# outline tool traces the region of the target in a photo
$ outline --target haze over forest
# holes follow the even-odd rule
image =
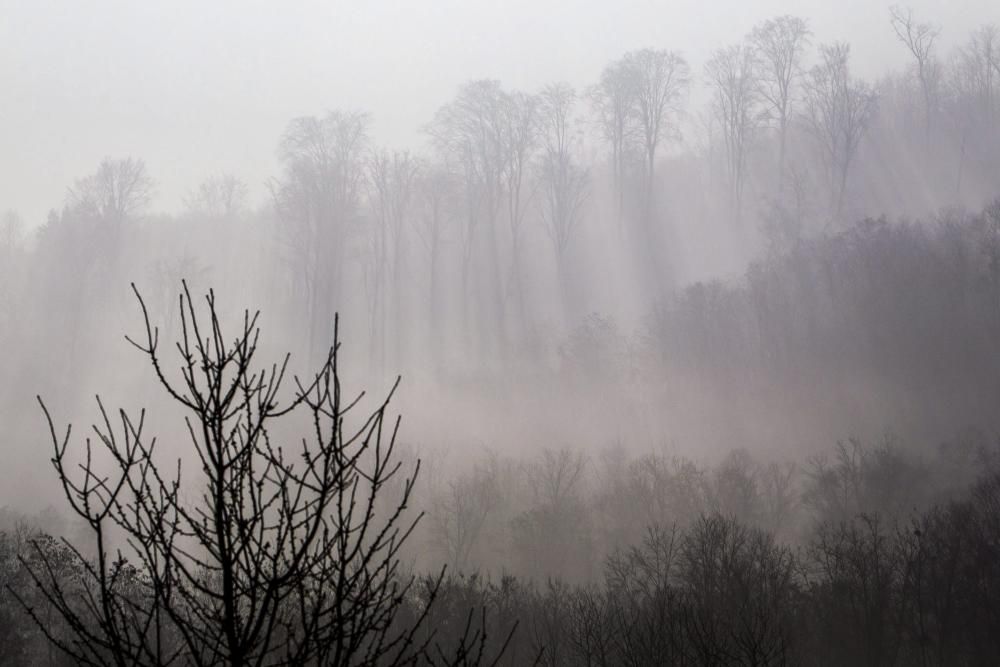
[[[253,402],[227,410],[163,390],[196,367],[219,383],[250,371],[211,362],[259,309],[260,347],[234,348],[266,365],[290,353],[289,376],[337,378],[351,394],[362,389],[381,438],[383,411],[402,414],[397,450],[375,448],[372,498],[390,453],[421,469],[418,483],[386,486],[402,495],[398,517],[426,513],[404,549],[387,552],[420,574],[444,565],[473,578],[447,581],[448,593],[489,609],[491,624],[531,618],[536,632],[512,641],[507,663],[627,664],[918,664],[987,664],[1000,650],[986,635],[997,603],[955,583],[965,617],[910,608],[923,597],[921,534],[974,543],[992,554],[1000,474],[1000,6],[996,2],[803,2],[792,13],[780,2],[305,2],[286,9],[263,3],[0,2],[0,80],[8,85],[0,117],[0,545],[23,558],[21,525],[56,535],[82,535],[87,525],[63,513],[59,447],[63,424],[74,423],[73,443],[108,405],[146,413],[161,465],[210,470],[183,415],[193,409],[209,437]],[[677,594],[676,653],[593,659],[597,647],[580,644],[582,609],[648,610],[627,579],[676,546],[680,565],[647,586]],[[697,549],[729,540],[762,570],[784,572],[762,627],[767,659],[749,658],[728,624],[757,594],[744,587],[707,602],[698,597]],[[889,539],[885,608],[902,610],[873,640],[870,619],[824,631],[824,614],[838,615],[837,573],[797,575],[842,549],[880,548]],[[198,308],[211,289],[207,325],[214,352],[172,344],[194,332],[186,289]],[[92,462],[81,448],[64,450],[87,471],[127,460],[103,434],[102,417],[92,438],[109,449]],[[276,404],[254,377],[241,387],[269,420]],[[40,659],[45,637],[20,634],[20,661]],[[691,619],[707,609],[724,617],[709,640]],[[337,426],[340,403],[298,403]],[[284,439],[309,422],[295,415],[267,436]],[[508,617],[495,596],[509,584],[519,611]],[[622,615],[595,623],[607,634],[627,632]],[[305,647],[301,664],[334,664]],[[281,458],[246,434],[271,465]],[[335,368],[328,355],[336,332],[341,343]],[[388,408],[378,402],[403,376]],[[704,657],[725,644],[727,660]]]
[[[2,111],[7,130],[2,136],[4,154],[18,156],[0,165],[0,199],[33,227],[42,224],[49,209],[60,204],[67,186],[106,156],[135,155],[145,160],[158,181],[152,211],[174,212],[201,181],[219,172],[231,172],[247,182],[255,206],[267,200],[266,182],[279,169],[275,145],[289,119],[335,108],[361,109],[372,113],[372,134],[380,144],[414,150],[427,148],[421,128],[465,80],[496,78],[508,87],[532,92],[553,81],[566,81],[580,89],[593,83],[603,66],[627,51],[648,46],[681,51],[697,72],[718,46],[738,42],[753,24],[787,12],[808,19],[816,42],[849,41],[852,46],[854,71],[870,81],[908,64],[907,51],[890,38],[885,20],[890,2],[798,2],[793,13],[782,2],[673,2],[575,3],[572,8],[561,2],[436,2],[429,5],[379,0],[362,3],[307,1],[279,8],[265,2],[145,3],[105,0],[95,8],[52,0],[25,2],[4,0],[0,30],[5,52],[0,71],[9,88]],[[956,3],[922,0],[911,4],[918,17],[942,27],[938,48],[943,55],[961,44],[975,27],[1000,21],[1000,10],[987,0]],[[706,88],[698,75],[692,96],[704,102]],[[686,130],[679,145],[695,144],[695,132]]]

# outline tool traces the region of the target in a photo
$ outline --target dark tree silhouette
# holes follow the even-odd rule
[[[116,420],[98,397],[100,417],[78,470],[72,462],[71,427],[60,436],[43,402],[55,450],[52,460],[72,509],[85,520],[96,542],[95,556],[87,558],[83,547],[66,542],[76,561],[76,577],[58,573],[49,549],[38,543],[22,562],[44,597],[66,624],[56,632],[30,600],[12,591],[48,638],[79,665],[311,665],[479,664],[484,658],[485,624],[467,622],[457,645],[444,649],[421,626],[436,595],[440,576],[426,590],[400,571],[399,552],[420,517],[405,516],[420,462],[408,471],[393,457],[399,420],[386,423],[386,410],[396,386],[376,408],[351,428],[347,424],[364,393],[347,400],[338,379],[338,335],[317,373],[307,382],[294,378],[295,389],[287,400],[280,398],[290,357],[269,367],[258,367],[258,313],[246,312],[235,340],[224,335],[212,291],[206,297],[207,312],[199,313],[185,284],[181,297],[180,382],[169,376],[144,301],[135,290],[145,321],[145,340],[128,340],[148,358],[163,389],[187,412],[185,423],[201,469],[194,487],[178,461],[176,473],[160,465],[154,439],[146,435],[144,411],[136,417],[119,410]],[[282,446],[288,423],[310,428],[297,445]],[[97,461],[109,455],[114,473],[106,475]]]

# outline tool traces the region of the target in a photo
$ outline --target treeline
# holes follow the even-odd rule
[[[457,604],[486,604],[492,619],[521,618],[522,626],[508,652],[514,665],[540,650],[545,665],[992,665],[1000,651],[995,632],[998,611],[997,528],[999,485],[995,472],[975,485],[966,497],[895,523],[875,515],[859,515],[818,525],[806,545],[793,549],[765,531],[720,514],[701,516],[684,529],[653,527],[641,542],[608,558],[596,583],[569,585],[560,580],[527,581],[511,576],[454,578],[447,592]]]
[[[934,458],[921,460],[888,441],[874,447],[848,442],[802,468],[763,464],[738,451],[714,468],[702,468],[689,461],[657,455],[629,459],[615,454],[594,465],[567,451],[548,451],[522,465],[491,460],[439,487],[425,523],[413,539],[422,560],[448,559],[453,566],[443,583],[429,575],[410,591],[395,623],[402,628],[430,610],[417,638],[450,647],[485,629],[483,655],[503,655],[499,664],[590,665],[848,665],[993,665],[1000,649],[995,632],[1000,581],[1000,449],[987,438],[968,436],[943,447]],[[0,528],[2,657],[12,664],[64,664],[64,659],[11,596],[28,601],[56,639],[72,636],[30,575],[44,563],[70,593],[83,573],[79,554],[8,511]],[[138,593],[145,584],[140,571],[126,573]]]
[[[346,109],[292,120],[277,142],[281,166],[259,207],[249,201],[247,184],[232,176],[213,177],[192,191],[183,211],[169,217],[149,215],[156,185],[141,159],[106,160],[94,173],[80,179],[38,232],[27,238],[15,213],[6,217],[1,238],[4,323],[26,321],[24,310],[40,296],[20,294],[18,285],[49,283],[47,297],[81,305],[136,277],[162,288],[179,275],[225,283],[282,307],[315,354],[337,311],[370,344],[365,360],[376,371],[429,367],[454,371],[502,366],[526,355],[535,364],[553,349],[553,340],[593,310],[631,320],[693,278],[736,272],[762,247],[781,247],[841,231],[847,222],[884,212],[924,216],[944,205],[978,208],[994,194],[1000,167],[1000,42],[995,27],[977,29],[952,53],[941,52],[938,28],[903,10],[892,10],[884,29],[911,57],[911,66],[867,83],[852,75],[847,44],[814,44],[806,21],[785,15],[754,26],[742,42],[716,50],[703,67],[666,48],[636,49],[609,64],[583,89],[556,82],[538,91],[514,91],[493,80],[469,81],[429,119],[420,119],[428,147],[422,154],[385,148],[370,134],[368,113]],[[689,92],[698,84],[708,89],[708,107],[692,109]],[[82,326],[68,307],[62,327]]]
[[[703,516],[718,515],[735,519],[742,525],[763,530],[781,543],[796,546],[808,543],[816,524],[835,524],[863,514],[878,515],[889,522],[906,521],[964,495],[984,471],[994,469],[1000,461],[994,440],[970,429],[925,452],[893,435],[869,445],[854,437],[822,452],[774,460],[739,448],[713,462],[700,461],[664,450],[633,454],[619,446],[591,454],[576,448],[545,449],[534,455],[516,456],[488,453],[466,465],[445,465],[431,453],[423,455],[425,478],[415,501],[426,513],[425,529],[414,554],[422,563],[445,562],[457,572],[508,573],[540,582],[553,577],[573,583],[588,583],[601,575],[606,559],[621,550],[640,543],[651,526],[676,526],[684,530]]]
[[[997,377],[996,342],[1000,319],[1000,199],[976,214],[950,209],[923,221],[864,219],[822,239],[802,240],[752,263],[744,280],[737,283],[709,282],[690,285],[652,311],[648,321],[647,340],[664,363],[708,372],[734,370],[785,377],[839,367],[840,372],[861,371],[911,387],[933,381],[939,385],[957,380],[980,388]]]
[[[658,377],[674,377],[743,394],[762,393],[808,396],[795,406],[827,404],[860,413],[881,413],[882,425],[914,424],[930,440],[943,438],[952,424],[992,426],[1000,385],[1000,204],[995,203],[976,214],[949,210],[925,222],[889,222],[884,218],[864,220],[839,233],[794,244],[789,249],[753,263],[741,283],[698,283],[678,292],[653,311],[639,340],[639,372]]]
[[[872,439],[889,430],[924,450],[950,437],[957,426],[996,429],[1000,380],[1000,207],[995,203],[976,213],[952,209],[922,220],[865,219],[819,238],[798,240],[755,260],[741,280],[697,282],[670,292],[652,306],[634,330],[609,315],[592,312],[559,341],[551,373],[523,374],[523,385],[539,384],[538,392],[522,388],[531,398],[504,406],[530,414],[530,400],[541,402],[566,424],[562,442],[586,441],[599,447],[618,439],[639,450],[668,443],[684,452],[695,446],[714,458],[737,446],[778,455],[818,451],[828,443],[852,434]],[[559,402],[545,399],[558,393]]]
[[[447,343],[456,333],[443,317],[441,338],[423,339],[418,324],[407,320],[398,342],[420,350],[424,361],[405,374],[402,399],[410,402],[411,442],[458,447],[477,441],[495,447],[516,441],[528,448],[577,441],[592,450],[617,439],[641,450],[669,441],[682,449],[696,445],[717,456],[736,446],[783,455],[792,451],[811,451],[852,433],[870,438],[889,429],[909,440],[933,445],[960,427],[998,428],[996,407],[1000,391],[1000,209],[993,204],[975,213],[954,209],[920,220],[866,219],[820,237],[796,239],[756,260],[740,280],[698,282],[669,292],[653,303],[635,329],[611,315],[591,312],[565,333],[547,329],[545,346],[520,348],[504,367],[483,367],[476,356],[465,359]],[[260,299],[278,327],[278,338],[289,348],[308,349],[309,327],[299,325],[297,301],[280,299],[282,267],[270,255],[268,224],[263,221],[213,225],[178,221],[128,226],[115,262],[93,229],[66,221],[45,229],[3,269],[9,273],[0,339],[9,352],[0,362],[8,378],[0,403],[9,407],[8,436],[13,443],[33,441],[30,396],[20,388],[83,402],[80,379],[128,390],[135,378],[101,359],[116,359],[122,345],[108,333],[123,326],[127,296],[116,277],[129,274],[150,287],[149,308],[166,335],[175,335],[181,322],[173,315],[169,286],[187,275],[196,283],[212,282],[231,301]],[[348,362],[353,373],[371,376],[371,345]],[[363,346],[372,340],[364,323],[346,329]],[[437,401],[426,401],[409,388],[434,390]],[[452,358],[438,367],[428,359],[439,352]],[[447,419],[455,406],[462,406],[462,420]],[[517,420],[497,421],[503,413],[519,415]],[[146,259],[165,255],[178,261]]]
[[[1000,610],[1000,466],[996,441],[967,433],[923,460],[890,439],[872,447],[849,441],[802,466],[762,463],[740,450],[712,468],[660,454],[628,459],[620,451],[592,462],[570,451],[548,451],[523,462],[488,460],[442,486],[428,516],[430,552],[458,564],[444,589],[434,621],[441,628],[459,628],[460,609],[485,605],[489,623],[520,622],[504,664],[523,664],[538,654],[545,665],[990,665],[1000,653],[994,629]]]

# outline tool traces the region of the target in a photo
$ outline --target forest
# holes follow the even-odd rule
[[[289,119],[273,142],[278,168],[265,184],[250,184],[234,168],[195,185],[176,211],[157,207],[157,167],[136,155],[109,155],[70,184],[43,221],[27,219],[10,207],[0,222],[0,665],[995,665],[1000,659],[1000,191],[1000,29],[988,22],[959,38],[916,10],[895,6],[875,18],[906,66],[863,79],[848,42],[820,42],[809,19],[782,14],[745,27],[742,40],[695,56],[655,45],[624,51],[580,87],[561,81],[522,91],[491,78],[466,80],[430,117],[412,119],[421,149],[393,148],[373,136],[373,114],[347,105]]]

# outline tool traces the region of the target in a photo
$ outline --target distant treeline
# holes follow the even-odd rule
[[[248,184],[233,175],[218,175],[193,188],[180,213],[151,215],[156,181],[140,158],[107,159],[92,174],[81,177],[36,232],[28,235],[16,213],[5,215],[0,243],[0,343],[42,297],[66,311],[59,327],[82,331],[92,303],[135,278],[152,292],[186,275],[276,309],[295,326],[313,353],[322,348],[336,311],[370,348],[363,357],[374,370],[389,372],[427,366],[455,371],[502,366],[528,354],[536,362],[579,320],[594,311],[631,320],[690,280],[740,271],[766,248],[783,249],[841,233],[851,222],[882,213],[925,217],[944,206],[982,207],[994,195],[1000,174],[1000,37],[995,27],[980,27],[945,54],[939,43],[940,28],[897,7],[886,18],[885,35],[910,56],[906,68],[866,83],[853,74],[847,44],[814,44],[809,24],[797,17],[780,16],[753,27],[741,42],[718,49],[699,67],[665,45],[636,49],[611,62],[581,90],[556,82],[537,91],[512,91],[493,79],[469,81],[429,119],[415,119],[428,142],[422,154],[383,147],[371,135],[369,114],[347,108],[292,120],[276,142],[282,170],[266,184],[264,201],[250,202]],[[708,89],[707,108],[693,109],[688,91],[698,84]],[[780,309],[771,299],[761,307]]]
[[[655,454],[634,459],[609,455],[596,465],[569,451],[548,451],[523,464],[494,458],[434,490],[429,516],[414,541],[421,561],[446,558],[453,569],[440,587],[432,577],[412,591],[400,623],[415,617],[435,589],[435,602],[422,632],[448,647],[485,621],[487,654],[498,652],[514,622],[519,626],[499,664],[580,665],[991,665],[1000,651],[995,629],[1000,607],[1000,450],[989,440],[968,436],[942,448],[935,459],[917,460],[889,441],[873,447],[847,442],[805,467],[760,464],[745,452],[736,452],[711,470]],[[5,512],[0,537],[2,639],[0,657],[8,664],[65,664],[6,592],[7,585],[45,614],[46,600],[38,597],[18,555],[37,568],[40,556],[27,543],[35,539],[65,582],[72,582],[78,556],[31,525],[29,519]],[[49,630],[59,636],[61,619],[54,614]],[[46,529],[65,532],[50,514]]]

